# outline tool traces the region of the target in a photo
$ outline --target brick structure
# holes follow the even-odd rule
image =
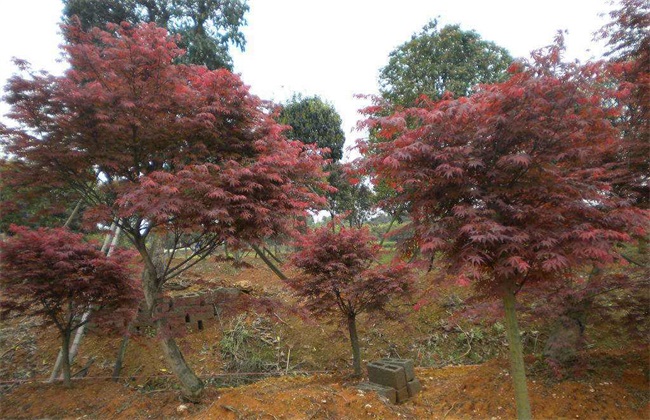
[[[154,317],[165,317],[171,328],[184,325],[191,331],[199,331],[214,323],[223,306],[235,301],[241,293],[241,289],[231,288],[219,288],[175,297],[161,296],[158,300],[154,313]],[[132,325],[132,331],[136,334],[142,334],[146,331],[154,328],[154,318],[148,314],[142,303],[138,309],[138,314]]]
[[[385,397],[393,403],[401,403],[416,395],[422,388],[421,384],[415,376],[413,360],[408,359],[381,359],[367,364],[369,383],[363,383],[358,388],[373,391]]]

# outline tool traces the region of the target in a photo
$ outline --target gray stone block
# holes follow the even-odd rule
[[[397,403],[402,403],[408,400],[410,397],[407,386],[403,388],[399,389],[396,390],[397,398]]]
[[[396,365],[377,362],[371,362],[367,364],[368,375],[370,382],[394,388],[397,390],[401,390],[402,388],[406,388],[406,375],[403,367]]]
[[[378,360],[378,362],[400,366],[404,368],[407,379],[407,381],[411,381],[415,379],[414,365],[413,360],[409,359],[386,358]]]
[[[363,382],[357,386],[357,388],[364,391],[375,392],[379,395],[384,397],[393,404],[397,404],[397,394],[395,389],[390,387],[385,386],[369,382]]]
[[[410,397],[414,397],[417,393],[421,391],[422,387],[421,383],[418,379],[414,379],[414,380],[408,382],[407,385],[408,393]]]

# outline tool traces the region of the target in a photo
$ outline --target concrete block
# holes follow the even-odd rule
[[[407,379],[407,381],[411,381],[415,379],[414,365],[413,360],[409,359],[386,358],[378,360],[378,362],[400,366],[404,368]]]
[[[414,397],[417,393],[421,391],[422,387],[421,383],[418,379],[414,379],[414,380],[408,382],[407,385],[408,393],[410,397]]]
[[[402,403],[408,400],[410,397],[407,386],[403,388],[399,389],[396,390],[397,398],[397,404]]]
[[[387,398],[389,402],[393,404],[397,404],[397,394],[395,389],[390,387],[385,386],[369,382],[363,382],[357,386],[357,388],[364,391],[375,392],[379,395]]]
[[[398,390],[406,387],[407,380],[406,379],[406,375],[403,367],[395,365],[378,362],[371,362],[367,364],[369,380],[374,383],[394,388]]]

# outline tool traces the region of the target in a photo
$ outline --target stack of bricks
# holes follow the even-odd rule
[[[386,398],[394,404],[404,402],[418,393],[422,388],[420,382],[415,376],[413,361],[409,359],[381,359],[367,364],[369,382],[363,383],[358,387],[363,390],[373,391]]]
[[[154,317],[166,317],[170,329],[184,326],[191,331],[200,331],[217,321],[217,316],[222,307],[235,303],[242,291],[236,288],[219,287],[215,289],[177,296],[173,298],[169,296],[158,296]],[[147,311],[143,301],[139,306],[136,319],[131,322],[132,332],[136,334],[142,334],[147,330],[155,328],[154,320]],[[128,323],[124,319],[118,322],[114,321],[117,328],[127,327]]]

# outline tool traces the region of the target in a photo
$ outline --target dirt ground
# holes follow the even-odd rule
[[[0,329],[0,418],[140,419],[151,418],[247,419],[504,419],[516,417],[507,359],[498,353],[483,363],[473,365],[467,356],[459,366],[453,357],[435,367],[417,367],[416,375],[423,385],[423,392],[401,405],[392,405],[375,394],[357,390],[359,380],[349,377],[349,348],[344,335],[338,334],[336,326],[316,324],[289,312],[273,309],[268,315],[269,321],[253,330],[254,335],[265,334],[279,366],[272,374],[283,374],[287,363],[289,375],[275,376],[247,385],[227,387],[210,382],[200,403],[182,403],[177,384],[169,375],[153,334],[135,337],[130,341],[121,379],[116,383],[109,378],[120,341],[120,336],[106,336],[91,331],[84,340],[76,368],[93,359],[90,378],[76,380],[68,390],[60,384],[46,384],[41,381],[47,377],[58,348],[58,339],[53,331],[38,330],[37,320],[18,319]],[[648,348],[603,348],[590,350],[578,379],[558,381],[531,355],[526,359],[533,416],[540,419],[650,419],[650,354]],[[418,366],[432,365],[420,348],[410,347],[424,330],[435,324],[411,322],[415,327],[409,331],[399,321],[381,324],[366,323],[360,326],[365,361],[387,356],[392,352],[413,358]],[[227,286],[241,286],[252,293],[292,301],[285,288],[269,271],[255,262],[253,267],[235,270],[217,260],[188,274],[185,280]],[[202,378],[226,374],[219,342],[231,321],[224,319],[200,332],[191,333],[178,340],[190,364]],[[336,373],[299,375],[302,370],[328,370]],[[255,311],[247,310],[248,318],[259,319]],[[481,346],[498,347],[498,343],[480,342]],[[460,353],[466,353],[464,341],[459,344]],[[472,348],[478,350],[480,344],[474,341]],[[453,341],[451,335],[440,342]],[[16,380],[25,381],[18,384],[9,383]],[[443,349],[451,354],[454,348]]]
[[[478,418],[493,419],[515,418],[513,394],[506,361],[495,360],[484,364],[472,366],[452,366],[438,369],[417,367],[416,375],[423,385],[423,392],[401,405],[390,404],[373,393],[363,392],[354,387],[359,382],[340,376],[324,375],[268,378],[253,384],[234,388],[208,388],[200,404],[181,403],[176,391],[162,389],[147,392],[108,380],[79,380],[68,390],[59,385],[29,384],[16,388],[1,399],[0,418],[118,418],[122,419],[167,418],[221,419],[470,419]],[[547,419],[650,419],[650,407],[648,403],[648,360],[638,353],[623,354],[594,354],[594,362],[602,364],[581,381],[551,382],[547,380],[528,380],[534,418]]]

